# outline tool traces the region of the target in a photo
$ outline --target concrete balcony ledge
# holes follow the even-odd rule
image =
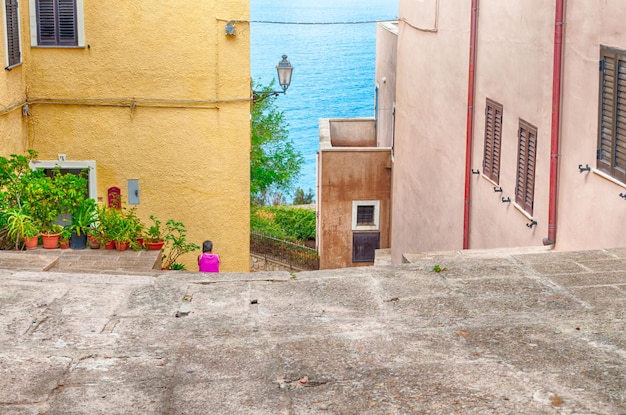
[[[321,118],[319,121],[319,128],[320,150],[348,147],[352,148],[357,147],[376,148],[376,126],[374,118]]]

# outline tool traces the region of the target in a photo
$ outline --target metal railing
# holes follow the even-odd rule
[[[319,270],[319,257],[316,250],[299,244],[284,240],[279,239],[257,232],[250,232],[250,253],[275,261],[279,262],[294,268],[309,270]]]

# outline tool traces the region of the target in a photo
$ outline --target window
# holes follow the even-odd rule
[[[82,0],[30,0],[31,10],[31,44],[34,46],[60,46],[65,47],[80,46],[84,46],[82,29],[83,27],[83,8]]]
[[[374,205],[361,205],[357,207],[357,226],[362,225],[374,225],[374,221],[375,207]]]
[[[597,158],[597,169],[622,182],[626,182],[626,51],[601,46],[600,72],[599,127],[596,160]]]
[[[499,183],[500,158],[501,150],[502,117],[503,111],[503,106],[487,98],[485,113],[486,118],[485,123],[485,133],[484,148],[483,169],[484,175],[497,184]]]
[[[379,230],[380,200],[360,200],[352,202],[352,230],[365,231]]]
[[[20,33],[19,26],[18,0],[3,0],[6,20],[5,21],[6,56],[6,69],[9,69],[21,63]]]
[[[537,141],[537,128],[520,119],[518,135],[519,136],[518,155],[517,175],[515,196],[517,204],[521,207],[529,214],[533,215],[534,195],[535,172]]]

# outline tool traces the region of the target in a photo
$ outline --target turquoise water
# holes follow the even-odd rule
[[[319,148],[318,118],[374,116],[374,95],[376,24],[342,24],[298,25],[258,23],[252,22],[251,27],[251,68],[253,80],[265,85],[276,78],[276,66],[283,54],[288,55],[288,59],[294,67],[292,81],[286,95],[280,95],[276,101],[278,108],[284,112],[284,117],[289,125],[289,136],[298,151],[303,154],[305,161],[297,186],[315,191],[316,155]],[[356,22],[378,20],[393,20],[397,14],[398,0],[251,0],[251,21],[291,22]]]

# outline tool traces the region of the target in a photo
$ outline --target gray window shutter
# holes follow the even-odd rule
[[[19,27],[18,4],[18,0],[6,0],[6,22],[7,36],[6,43],[7,41],[8,64],[9,67],[19,64],[21,61],[20,38]]]

